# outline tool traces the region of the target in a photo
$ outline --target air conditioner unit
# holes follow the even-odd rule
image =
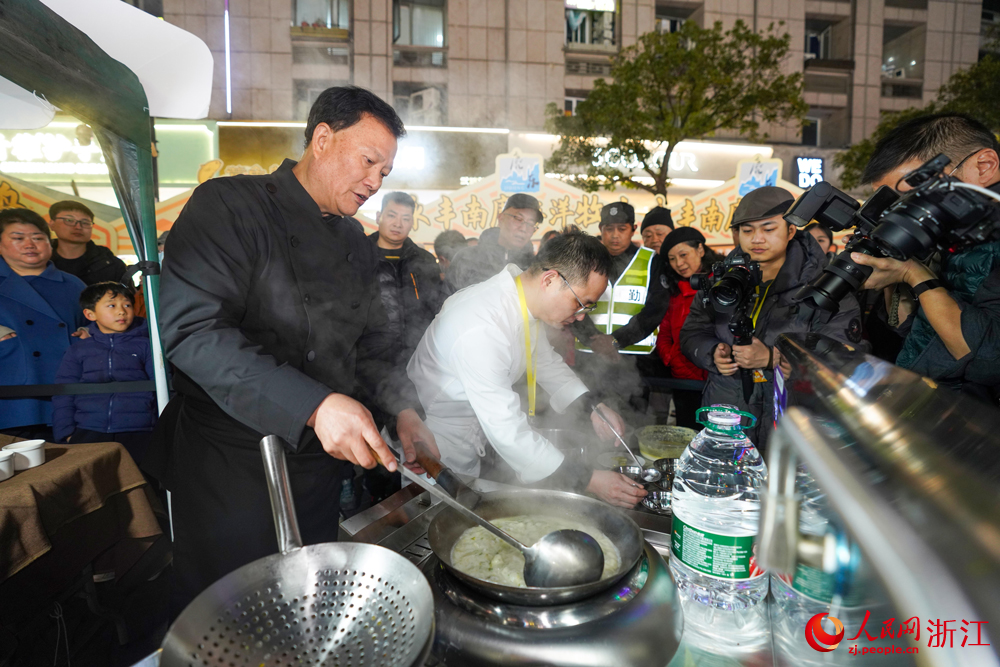
[[[416,92],[410,95],[410,104],[409,123],[417,125],[440,125],[443,114],[441,92],[438,88],[428,88]]]

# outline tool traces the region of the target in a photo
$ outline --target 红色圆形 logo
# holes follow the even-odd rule
[[[805,637],[809,645],[818,652],[828,652],[832,651],[838,647],[845,634],[843,623],[838,619],[825,613],[820,613],[813,616],[805,625]],[[827,617],[834,625],[836,629],[836,634],[830,634],[822,628],[821,623],[823,617]]]

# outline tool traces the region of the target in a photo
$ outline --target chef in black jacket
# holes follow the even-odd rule
[[[198,187],[177,220],[167,243],[161,289],[162,325],[167,357],[175,368],[174,387],[178,393],[172,437],[164,438],[146,466],[171,491],[174,544],[172,611],[176,615],[204,588],[234,569],[278,550],[258,443],[265,434],[276,434],[288,442],[288,467],[302,535],[306,544],[335,541],[338,533],[339,493],[342,466],[356,463],[370,469],[376,465],[372,449],[395,470],[390,451],[376,429],[369,410],[353,398],[362,387],[386,413],[396,416],[396,430],[410,462],[416,440],[437,448],[417,412],[421,406],[402,366],[390,363],[394,356],[378,286],[376,250],[352,216],[377,190],[390,171],[403,125],[393,109],[369,91],[352,86],[326,89],[313,106],[307,123],[305,152],[298,163],[287,160],[271,175],[216,178]]]

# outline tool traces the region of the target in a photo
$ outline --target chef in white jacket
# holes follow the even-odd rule
[[[631,508],[646,494],[640,485],[619,473],[592,470],[579,461],[568,460],[555,446],[530,428],[528,418],[512,385],[528,372],[529,414],[534,412],[536,385],[541,385],[550,396],[550,406],[560,414],[574,404],[591,409],[588,389],[550,346],[542,324],[560,328],[582,318],[604,292],[613,262],[608,252],[596,237],[576,233],[563,235],[547,243],[524,273],[513,263],[488,280],[461,290],[449,298],[426,332],[406,368],[426,413],[425,423],[434,435],[444,464],[457,472],[477,476],[488,442],[517,473],[523,483],[548,487],[591,493],[612,504]],[[605,440],[614,436],[596,414],[590,413],[595,432]],[[620,416],[602,404],[601,410],[618,429],[624,428]]]

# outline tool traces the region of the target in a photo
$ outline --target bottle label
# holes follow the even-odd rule
[[[835,579],[833,574],[826,573],[798,562],[793,578],[786,575],[780,575],[781,579],[801,595],[811,600],[824,604],[832,603],[835,586]],[[840,604],[846,607],[854,607],[861,606],[864,601],[864,592],[857,586],[852,586]]]
[[[672,554],[687,566],[707,576],[730,580],[743,580],[759,577],[765,574],[757,565],[754,550],[755,535],[741,536],[720,535],[702,531],[687,524],[674,515],[672,525]]]

